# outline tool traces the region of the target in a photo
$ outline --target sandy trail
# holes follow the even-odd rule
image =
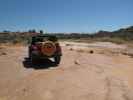
[[[125,50],[126,46],[122,46],[110,43],[101,43],[89,44],[89,46],[85,44],[77,44],[65,42],[66,43],[62,43],[63,53],[61,64],[57,67],[51,67],[47,69],[40,69],[36,70],[33,68],[25,68],[23,62],[25,57],[27,57],[27,47],[22,46],[16,47],[7,47],[3,51],[6,52],[6,55],[1,55],[0,58],[0,100],[98,100],[133,100],[133,81],[132,76],[133,68],[133,59],[129,56],[121,54],[121,51]],[[94,50],[93,55],[88,52],[89,50]]]

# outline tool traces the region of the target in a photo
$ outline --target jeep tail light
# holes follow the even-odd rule
[[[59,51],[61,54],[62,50],[61,52],[61,48],[59,44],[60,43],[56,43],[56,48],[58,53]]]
[[[38,47],[34,45],[32,47],[33,50],[38,50]]]

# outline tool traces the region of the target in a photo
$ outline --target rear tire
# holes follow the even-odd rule
[[[54,57],[55,64],[58,64],[56,65],[60,64],[61,58],[61,56],[58,56]]]
[[[28,55],[29,59],[31,59],[31,55],[32,57],[31,52],[31,48],[29,46],[28,51]]]
[[[31,53],[30,60],[32,64],[34,64],[38,61],[37,60]]]

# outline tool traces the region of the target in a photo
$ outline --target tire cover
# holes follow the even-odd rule
[[[41,50],[44,55],[51,56],[55,53],[56,49],[56,47],[54,43],[50,41],[47,41],[43,43],[41,49]]]

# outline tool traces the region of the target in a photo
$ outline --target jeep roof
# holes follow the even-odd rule
[[[34,44],[36,42],[41,42],[45,39],[44,38],[47,40],[54,42],[58,41],[58,38],[54,35],[36,35],[38,36],[33,36],[32,39],[32,44]]]

